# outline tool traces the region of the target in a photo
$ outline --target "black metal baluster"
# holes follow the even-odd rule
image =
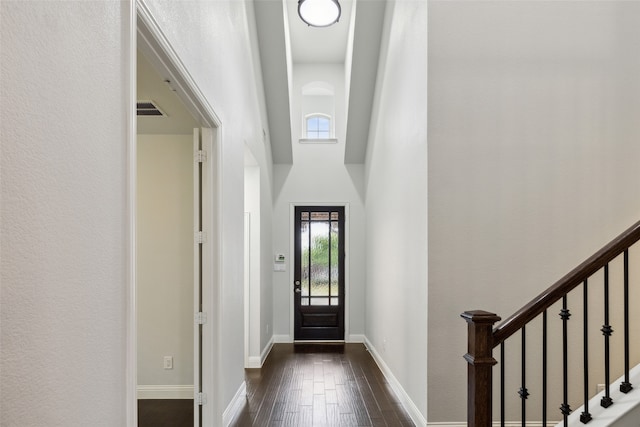
[[[523,326],[521,332],[522,330],[521,353],[521,387],[518,393],[521,399],[521,411],[522,427],[526,427],[526,400],[529,395],[528,391],[526,387],[526,326]]]
[[[605,394],[601,400],[601,406],[607,408],[613,404],[612,398],[610,396],[610,354],[609,345],[610,337],[613,332],[612,328],[609,323],[609,267],[607,263],[604,267],[604,324],[601,330],[604,336],[604,343],[605,375]]]
[[[500,393],[500,422],[501,427],[505,427],[505,344],[503,340],[500,347],[500,376],[501,380]]]
[[[632,385],[629,381],[629,286],[628,249],[623,252],[624,266],[624,373],[625,377],[624,382],[621,383],[620,388],[620,392],[627,393],[633,389]]]
[[[583,285],[583,351],[584,383],[584,411],[581,413],[580,420],[584,425],[593,419],[589,411],[589,393],[588,389],[589,385],[588,374],[589,376],[588,363],[588,280],[585,278]]]
[[[543,313],[543,343],[542,366],[542,388],[543,392],[542,403],[542,427],[547,427],[547,309]]]
[[[564,295],[560,316],[563,322],[563,402],[560,408],[563,415],[564,426],[567,426],[568,416],[571,412],[570,406],[568,402],[568,324],[567,324],[571,314],[567,307],[567,297]]]

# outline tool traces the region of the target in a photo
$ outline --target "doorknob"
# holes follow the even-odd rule
[[[296,288],[293,290],[297,293],[301,293],[301,289],[300,288]]]

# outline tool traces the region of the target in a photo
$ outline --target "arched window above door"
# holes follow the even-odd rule
[[[306,139],[328,139],[332,138],[332,129],[331,116],[325,114],[313,113],[305,116],[305,132],[304,134]]]

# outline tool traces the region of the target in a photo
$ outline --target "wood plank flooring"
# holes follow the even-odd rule
[[[345,427],[360,426],[383,427],[414,426],[363,344],[275,344],[262,369],[246,369],[247,396],[244,408],[232,423],[231,427]],[[193,399],[178,400],[138,400],[139,427],[193,427]]]
[[[138,402],[138,427],[193,427],[194,421],[194,403],[193,399],[140,399]]]
[[[275,344],[262,369],[246,369],[247,394],[245,407],[231,425],[235,427],[291,426],[304,427],[368,426],[377,427],[414,426],[363,344]]]

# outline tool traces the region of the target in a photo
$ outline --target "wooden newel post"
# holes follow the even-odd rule
[[[492,368],[497,362],[493,357],[493,338],[492,334],[493,326],[500,318],[496,314],[478,310],[465,312],[460,316],[468,322],[468,352],[464,357],[468,364],[468,396],[467,411],[468,427],[488,427],[492,425]]]

